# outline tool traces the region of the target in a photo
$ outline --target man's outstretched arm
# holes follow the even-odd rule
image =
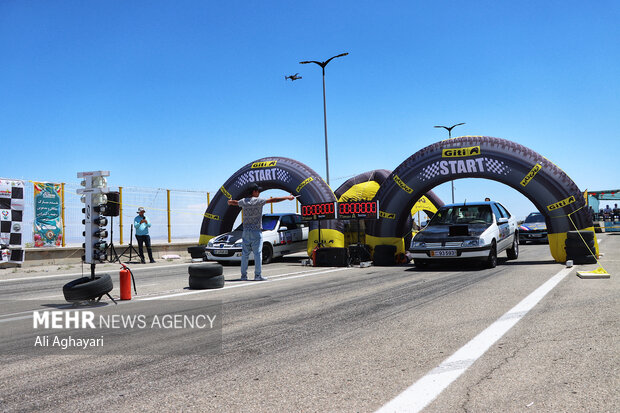
[[[280,202],[286,200],[294,200],[295,198],[295,196],[291,195],[283,197],[273,197],[266,200],[266,203],[275,203]]]

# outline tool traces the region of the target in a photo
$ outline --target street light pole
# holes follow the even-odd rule
[[[451,130],[455,127],[460,125],[464,125],[466,123],[459,123],[449,127],[445,126],[437,125],[439,126],[433,126],[436,128],[443,128],[447,130],[449,134],[449,139],[451,139]],[[451,183],[452,199],[452,203],[454,203],[454,182],[452,179]]]
[[[325,146],[326,168],[326,180],[328,185],[330,184],[329,173],[328,148],[327,126],[326,113],[326,103],[325,80],[325,66],[332,60],[336,58],[348,55],[348,53],[343,53],[332,57],[323,62],[315,61],[303,61],[298,63],[303,64],[314,63],[318,65],[322,68],[323,94],[324,118],[324,124]]]

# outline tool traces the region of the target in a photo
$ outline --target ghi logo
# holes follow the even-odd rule
[[[481,151],[479,146],[472,147],[457,148],[443,149],[442,152],[442,158],[463,157],[473,156],[480,155]]]
[[[565,207],[570,204],[575,202],[575,198],[574,196],[570,196],[570,197],[564,199],[560,201],[553,204],[547,206],[548,211],[552,211]]]
[[[273,160],[275,161],[257,162],[253,163],[251,166],[252,169],[257,168],[264,168],[276,166],[277,162],[277,160]]]

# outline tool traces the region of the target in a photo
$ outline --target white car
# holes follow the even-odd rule
[[[262,262],[266,264],[271,262],[274,258],[302,251],[306,252],[309,228],[307,223],[302,221],[301,215],[290,213],[281,213],[279,214],[264,214],[262,218],[263,238]],[[233,231],[215,237],[208,242],[206,249],[207,259],[220,262],[240,262],[242,254],[242,241],[243,223]],[[249,259],[253,262],[254,256],[251,252]]]
[[[492,201],[446,205],[440,208],[422,231],[418,232],[412,240],[409,251],[418,269],[432,262],[448,261],[466,259],[483,261],[490,269],[497,265],[497,255],[503,251],[507,252],[508,259],[517,259],[519,251],[519,240],[517,220],[500,203]]]

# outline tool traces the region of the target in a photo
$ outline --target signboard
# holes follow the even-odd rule
[[[364,201],[342,202],[338,202],[338,219],[379,219],[379,211],[378,200],[374,201]]]
[[[321,203],[306,205],[301,205],[302,220],[306,221],[323,220],[328,220],[336,218],[336,202],[324,202],[326,203]]]
[[[362,201],[340,202],[329,202],[306,205],[301,205],[301,212],[302,220],[307,221],[342,219],[379,219],[379,205],[377,200],[373,201]]]
[[[62,240],[62,225],[61,206],[62,208],[61,196],[62,186],[59,184],[34,182],[34,247],[48,247],[61,246]]]
[[[21,263],[24,261],[23,214],[24,208],[24,182],[21,180],[0,178],[0,262]]]

